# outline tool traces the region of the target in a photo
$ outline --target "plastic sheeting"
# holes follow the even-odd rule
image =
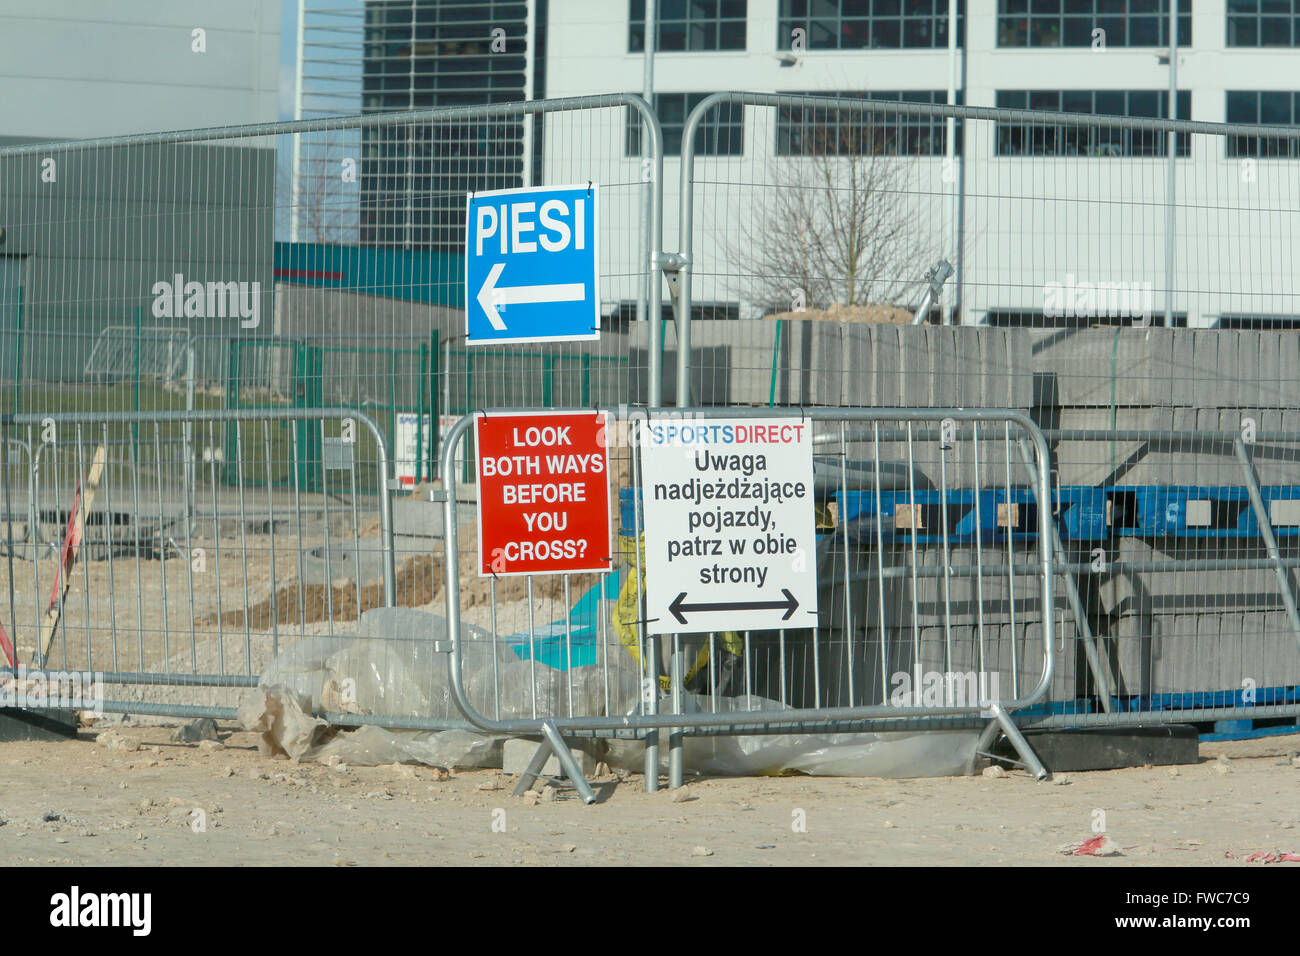
[[[259,744],[262,753],[274,756],[282,753],[297,761],[326,761],[333,756],[347,765],[373,766],[397,763],[419,763],[433,766],[468,768],[501,766],[503,738],[461,730],[433,731],[394,731],[372,725],[351,729],[336,727],[309,713],[310,698],[283,685],[260,686],[245,696],[238,709],[238,718],[245,729],[262,734]]]
[[[317,761],[333,756],[353,765],[381,765],[400,762],[464,768],[501,766],[503,737],[459,729],[436,731],[388,730],[371,724],[357,729],[336,727],[312,713],[329,712],[401,718],[412,717],[465,722],[451,695],[447,654],[433,650],[433,641],[447,639],[446,619],[431,613],[401,608],[381,608],[364,613],[357,634],[307,637],[284,649],[262,673],[258,688],[242,700],[238,717],[245,728],[261,734],[264,753],[283,753],[296,760]],[[466,624],[461,630],[467,695],[486,717],[521,718],[606,713],[605,668],[593,664],[562,672],[539,662],[521,660],[507,644],[492,642],[490,632]],[[628,670],[609,669],[609,711],[625,713],[637,698],[636,676]]]
[[[503,738],[459,728],[440,731],[389,730],[373,725],[352,729],[335,726],[312,713],[332,712],[463,721],[450,693],[447,654],[433,651],[432,641],[446,638],[446,619],[430,613],[396,607],[365,612],[357,634],[306,638],[283,650],[262,674],[258,689],[245,697],[238,711],[243,727],[261,734],[264,753],[283,753],[296,760],[319,761],[333,756],[354,766],[414,763],[463,768],[500,767]],[[708,775],[737,776],[798,773],[833,776],[915,777],[965,774],[973,760],[978,731],[917,732],[684,737],[685,764],[688,770]],[[593,664],[562,672],[539,662],[520,660],[506,643],[493,644],[489,632],[467,625],[462,628],[467,694],[484,715],[505,719],[606,713],[605,667]],[[610,666],[607,712],[623,715],[635,709],[638,687],[634,670]],[[640,741],[611,740],[603,757],[612,767],[641,772],[645,747]],[[780,702],[757,697],[720,697],[720,711],[782,710]],[[684,696],[686,713],[711,709],[710,697]],[[661,745],[662,769],[667,770],[668,748]]]
[[[979,731],[929,731],[838,734],[803,734],[683,737],[684,767],[707,776],[751,776],[799,773],[820,776],[860,776],[896,778],[968,774],[978,741]],[[644,767],[644,745],[639,741],[611,740],[605,759],[611,767],[640,772]],[[779,702],[759,697],[719,698],[719,712],[786,709]],[[711,698],[685,694],[682,709],[688,713],[711,709]],[[667,735],[660,733],[661,772],[668,771]]]
[[[428,612],[401,608],[379,608],[362,613],[358,633],[304,638],[282,651],[261,675],[260,687],[282,685],[309,699],[315,710],[363,714],[455,720],[463,719],[451,696],[448,678],[448,655],[434,650],[434,642],[448,640],[446,619]],[[466,624],[461,629],[467,675],[491,675],[494,656],[499,663],[519,662],[517,657],[505,647],[493,645],[489,631]]]

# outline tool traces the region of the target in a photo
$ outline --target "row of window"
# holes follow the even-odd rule
[[[783,49],[858,49],[931,48],[948,46],[948,0],[781,0],[778,24],[778,45]],[[964,0],[959,0],[957,39],[959,46],[964,40]]]
[[[1114,127],[999,123],[997,130],[997,155],[1130,156],[1165,156],[1168,151],[1166,132]],[[996,106],[1000,108],[1043,110],[1089,114],[1149,118],[1168,118],[1168,94],[1163,91],[997,91]],[[1190,91],[1178,91],[1176,119],[1190,118]],[[1177,155],[1190,155],[1190,137],[1186,134],[1177,134]]]
[[[997,31],[999,47],[1123,47],[1168,46],[1169,0],[999,0]],[[1192,43],[1191,22],[1191,0],[1180,0],[1178,14],[1178,42],[1181,47]]]
[[[781,0],[778,17],[778,47],[791,51],[946,47],[948,43],[948,0]],[[1159,47],[1168,45],[1170,0],[998,0],[997,43],[999,47]],[[664,52],[746,50],[747,0],[658,0],[656,48]],[[1227,0],[1225,41],[1229,47],[1300,46],[1300,0]],[[645,50],[645,0],[630,0],[628,51]],[[1178,45],[1192,44],[1192,0],[1180,0],[1178,7]],[[958,0],[957,44],[964,43],[965,1]]]
[[[839,107],[790,106],[779,107],[776,116],[775,151],[778,156],[821,155],[886,155],[941,156],[947,153],[945,118]],[[996,131],[996,154],[1007,156],[1156,157],[1168,155],[1167,134],[1163,131],[1097,126],[1091,124],[999,122]],[[1001,108],[1160,119],[1167,118],[1168,93],[1151,90],[998,90],[995,105]],[[1226,121],[1239,124],[1288,126],[1300,124],[1300,92],[1228,91]],[[700,156],[741,156],[744,148],[744,109],[739,104],[724,102],[708,112],[697,128],[694,149]],[[704,93],[656,93],[654,106],[661,122],[665,156],[680,153],[686,118],[708,94]],[[1300,157],[1300,139],[1281,137],[1231,136],[1227,140],[1228,157]],[[878,102],[946,103],[945,90],[921,91],[857,91],[823,95]],[[625,155],[638,156],[642,148],[639,116],[629,110],[625,139]],[[1185,119],[1191,116],[1191,93],[1178,91],[1176,118]],[[1179,132],[1175,143],[1178,156],[1191,155],[1191,136]],[[961,120],[955,122],[955,151],[961,151]]]

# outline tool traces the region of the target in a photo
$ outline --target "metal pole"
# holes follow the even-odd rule
[[[1050,521],[1050,543],[1064,580],[1066,594],[1082,644],[1090,671],[1095,679],[1103,712],[1109,714],[1113,709],[1112,699],[1113,687],[1107,663],[1094,634],[1080,595],[1077,582],[1069,566],[1069,559],[1055,521]],[[1018,447],[1026,468],[1032,477],[1034,471],[1034,463],[1032,454],[1021,439]],[[1055,608],[1044,605],[1045,619],[1054,613]],[[1011,538],[1010,520],[1008,516],[1008,542]],[[1051,508],[1040,504],[1040,509],[1050,512]],[[1042,499],[1050,504],[1051,498]]]
[[[677,404],[679,408],[689,406],[690,328],[692,305],[691,278],[693,235],[693,172],[695,131],[706,112],[718,101],[726,101],[726,94],[713,94],[700,103],[689,115],[684,125],[680,166],[679,257],[678,285],[676,309],[678,317]]]
[[[674,633],[671,637],[670,679],[672,707],[674,713],[681,714],[683,709],[683,689],[684,667],[681,635]],[[669,733],[669,789],[678,789],[683,786],[684,770],[684,739],[681,727],[673,727]]]
[[[1170,130],[1167,134],[1167,194],[1165,240],[1165,274],[1166,294],[1165,323],[1167,328],[1173,328],[1174,265],[1175,261],[1175,219],[1177,134]],[[1177,118],[1177,59],[1178,55],[1177,34],[1178,0],[1170,0],[1169,41],[1169,72],[1168,117],[1171,121]]]
[[[663,171],[663,147],[661,142],[651,142],[651,138],[659,140],[656,131],[651,137],[641,136],[641,158],[654,160],[649,190],[645,190],[641,208],[642,224],[641,236],[646,237],[645,272],[642,277],[642,296],[637,301],[637,310],[644,310],[636,319],[649,323],[649,360],[645,373],[651,384],[646,396],[646,405],[653,408],[663,404],[663,320],[659,286],[659,247],[662,243],[663,205],[658,199]],[[650,113],[656,116],[654,101],[654,53],[658,38],[659,19],[654,0],[646,0],[645,54],[642,58],[641,97],[650,106]],[[646,234],[645,224],[649,225],[649,235]]]
[[[654,111],[654,56],[657,39],[656,0],[646,0],[645,38],[643,58],[643,76],[642,97]],[[647,321],[648,302],[647,287],[654,270],[650,268],[649,275],[643,274],[640,280],[640,292],[637,303],[638,322]],[[647,237],[647,225],[651,215],[649,190],[644,190],[642,204],[639,210],[639,237]],[[642,136],[642,159],[652,158],[648,139]],[[645,249],[647,256],[659,250]],[[653,399],[647,404],[656,405],[658,401]]]
[[[303,117],[303,83],[305,28],[305,8],[306,0],[298,0],[297,27],[298,29],[296,59],[294,119],[300,121]],[[290,238],[293,243],[299,242],[299,213],[301,150],[301,134],[294,133],[293,138],[293,166],[291,183]]]
[[[184,468],[186,523],[187,535],[193,527],[196,502],[195,501],[196,461],[194,439],[194,423],[188,416],[183,428],[184,440]],[[195,336],[189,336],[186,345],[186,412],[194,412],[196,363],[195,356]]]
[[[1006,737],[1021,758],[1027,770],[1039,781],[1048,777],[1049,773],[1023,736],[1005,709],[999,703],[993,703],[990,708],[992,715]]]
[[[532,0],[527,6],[524,84],[524,99],[532,101],[536,98],[535,77],[537,22],[537,0]],[[538,185],[533,181],[535,139],[536,125],[543,121],[536,113],[526,117],[523,127],[523,164],[522,181],[524,186]]]
[[[689,298],[679,296],[676,310],[677,348],[678,346],[675,404],[679,409],[690,406],[689,387]],[[669,789],[677,789],[683,785],[684,767],[683,735],[680,728],[674,728],[669,735]],[[674,713],[680,713],[682,709],[682,686],[683,674],[680,635],[674,634],[672,638],[672,653],[670,665],[670,691]],[[650,26],[654,21],[655,0],[646,0],[647,18],[647,51],[653,50],[654,36]],[[683,234],[689,227],[689,218],[679,221],[679,245],[690,242]],[[652,54],[647,52],[646,78],[651,90],[653,81]],[[652,318],[656,328],[662,329],[661,317],[657,308]],[[652,266],[651,281],[658,287],[658,276]],[[654,405],[659,404],[662,389],[656,388]],[[683,158],[689,150],[685,136],[683,142]],[[687,273],[684,266],[679,274],[685,283]],[[686,161],[684,157],[682,165],[684,171]]]
[[[956,106],[957,66],[957,0],[949,0],[948,9],[948,64],[949,70],[947,96],[947,105]],[[955,118],[950,116],[945,121],[946,128],[945,145],[945,164],[949,176],[956,177],[955,142]],[[954,290],[944,297],[942,320],[944,325],[952,325],[955,301]],[[954,188],[950,201],[951,228],[953,232],[954,246],[959,240],[957,225],[957,192]],[[951,255],[958,259],[955,247]]]

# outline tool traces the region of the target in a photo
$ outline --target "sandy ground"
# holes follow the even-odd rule
[[[1016,771],[1005,776],[898,780],[793,777],[693,780],[682,799],[669,790],[645,795],[640,776],[597,778],[601,803],[587,808],[567,790],[533,806],[509,795],[512,779],[494,771],[443,774],[426,767],[330,768],[259,756],[252,735],[223,731],[224,747],[213,752],[169,742],[170,729],[153,725],[122,730],[145,746],[137,752],[111,751],[94,743],[92,730],[67,743],[0,743],[5,783],[0,801],[0,862],[4,865],[142,865],[659,864],[696,866],[809,864],[1052,865],[1089,868],[1146,865],[1246,867],[1243,857],[1257,850],[1300,850],[1300,772],[1287,757],[1300,747],[1300,735],[1236,743],[1202,744],[1199,765],[1069,774],[1042,783]],[[1107,832],[1123,854],[1106,858],[1064,856],[1059,847],[1091,838],[1097,811],[1104,811]]]

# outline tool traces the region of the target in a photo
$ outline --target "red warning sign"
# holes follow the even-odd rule
[[[479,536],[479,569],[481,576],[608,571],[611,566],[611,520],[606,439],[609,416],[597,412],[478,414],[476,423]]]

